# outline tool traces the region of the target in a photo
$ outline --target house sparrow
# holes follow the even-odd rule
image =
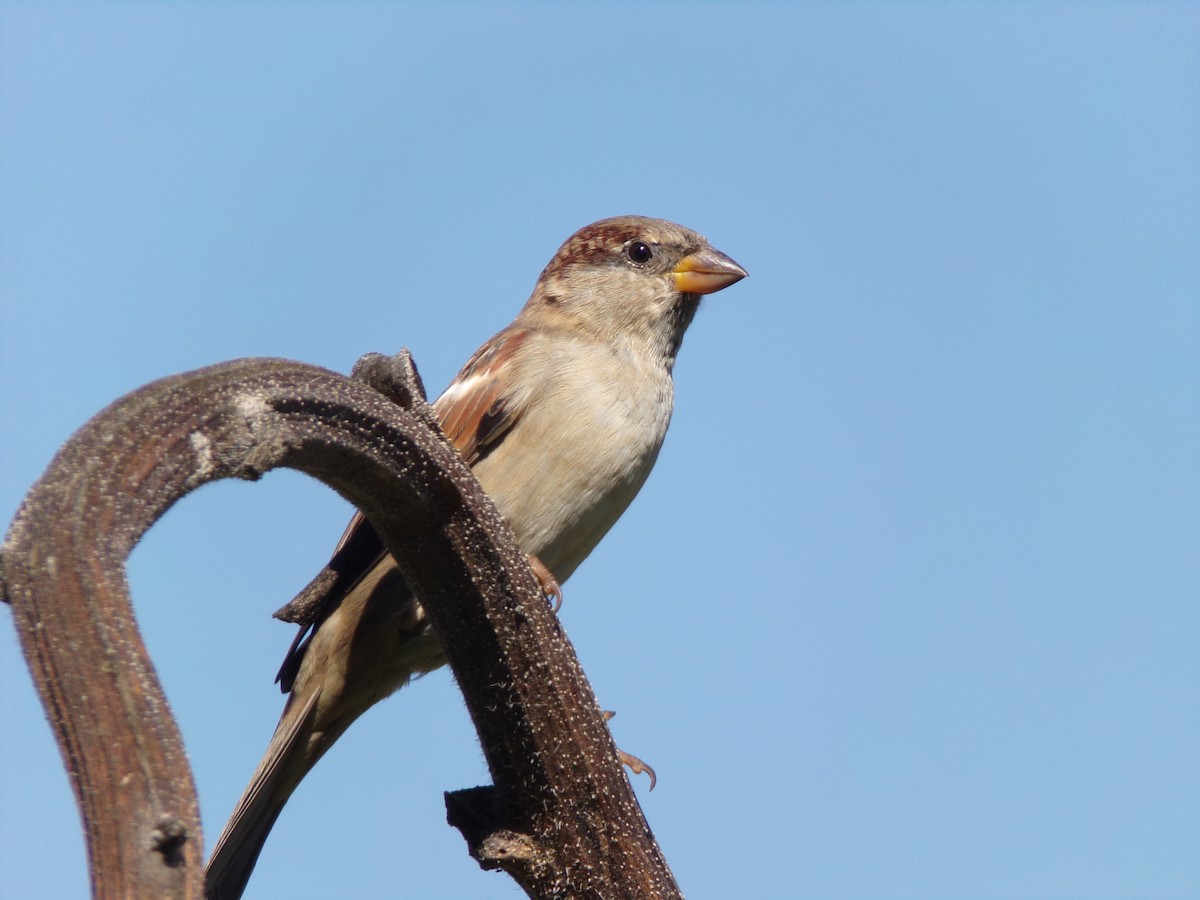
[[[626,509],[650,473],[668,428],[673,402],[672,370],[681,341],[704,296],[741,280],[747,272],[693,231],[663,220],[625,215],[596,222],[573,234],[554,255],[517,318],[476,352],[433,406],[440,425],[508,521],[548,593],[555,593]],[[290,694],[270,745],[216,844],[207,869],[206,895],[212,900],[240,897],[272,825],[302,778],[359,715],[418,675],[444,665],[445,657],[422,609],[368,521],[356,513],[328,568],[296,600],[317,598],[280,671],[281,687]]]

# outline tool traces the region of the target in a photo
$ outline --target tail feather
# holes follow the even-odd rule
[[[314,692],[303,706],[294,711],[286,710],[261,761],[217,841],[207,866],[205,894],[207,900],[236,900],[241,897],[267,838],[282,809],[302,778],[317,760],[319,754],[310,758],[309,747],[318,696]]]
[[[278,726],[263,757],[218,840],[205,872],[207,900],[237,900],[242,894],[273,825],[300,781],[358,716],[408,682],[414,676],[444,665],[443,651],[393,559],[386,554],[374,560],[367,571],[352,580],[345,596],[335,595],[313,621],[306,623],[285,662],[285,688],[291,692]]]

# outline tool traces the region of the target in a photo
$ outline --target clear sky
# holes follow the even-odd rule
[[[680,355],[675,422],[654,474],[628,514],[567,586],[562,617],[622,746],[655,766],[660,786],[638,796],[680,882],[690,898],[1194,898],[1200,895],[1200,11],[1196,4],[788,4],[3,4],[0,8],[0,513],[7,520],[67,435],[117,396],[161,376],[240,356],[279,355],[348,371],[359,354],[410,347],[435,394],[481,341],[510,320],[560,241],[592,219],[626,212],[671,218],[704,233],[752,275],[704,304]],[[207,487],[172,510],[133,554],[130,572],[139,616],[187,740],[211,843],[265,746],[283,702],[271,680],[294,630],[269,618],[323,564],[351,511],[332,491],[291,472]],[[252,881],[248,897],[517,897],[506,876],[480,872],[444,819],[442,793],[488,779],[454,682],[440,671],[374,709],[319,764],[284,812]],[[70,787],[9,628],[0,629],[0,896],[34,899],[83,896],[87,869]]]

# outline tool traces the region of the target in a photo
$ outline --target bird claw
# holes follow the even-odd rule
[[[538,557],[532,555],[527,558],[538,581],[544,596],[553,601],[552,611],[557,614],[561,608],[563,600],[563,594],[558,581]]]
[[[638,758],[618,749],[617,752],[620,760],[634,775],[646,774],[650,777],[650,783],[649,790],[653,790],[656,784],[656,775],[653,768]]]
[[[628,768],[635,775],[647,774],[650,779],[649,790],[653,790],[656,784],[656,774],[653,768],[640,759],[617,748],[617,754],[620,762]],[[603,711],[603,715],[606,722],[612,719],[615,715],[615,711]]]

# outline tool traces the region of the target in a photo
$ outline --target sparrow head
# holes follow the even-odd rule
[[[711,246],[703,236],[680,225],[664,220],[637,216],[622,216],[601,220],[579,230],[562,245],[546,267],[521,315],[526,318],[533,317],[561,323],[564,327],[581,328],[605,340],[648,341],[671,362],[704,294],[716,292],[744,278],[748,273],[732,259]]]

